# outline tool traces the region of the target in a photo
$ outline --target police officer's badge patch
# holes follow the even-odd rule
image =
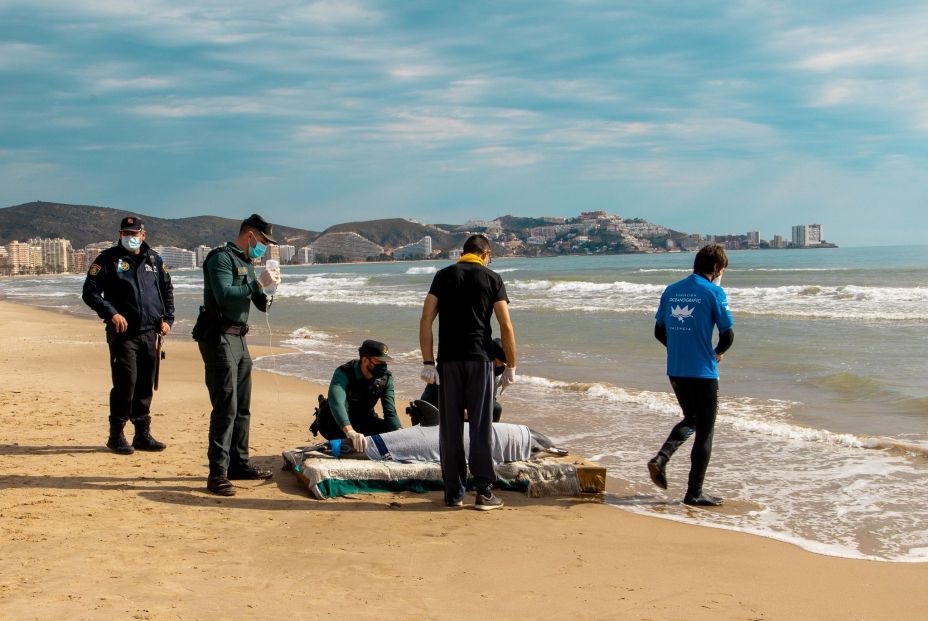
[[[88,275],[92,277],[96,276],[100,271],[102,269],[100,265],[96,264],[92,264],[89,269],[88,271]]]
[[[121,259],[120,258],[117,262],[117,272],[122,272],[127,271],[131,268],[130,267],[129,263]]]

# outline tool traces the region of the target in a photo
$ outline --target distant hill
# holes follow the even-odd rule
[[[426,235],[431,236],[433,243],[433,248],[445,250],[459,246],[464,238],[463,234],[450,234],[431,225],[424,225],[404,219],[396,218],[357,222],[352,222],[335,225],[327,229],[322,233],[347,232],[354,232],[386,248],[394,248],[421,240]]]
[[[0,246],[14,240],[25,241],[32,237],[49,238],[65,238],[70,240],[73,248],[81,248],[90,243],[115,239],[120,220],[127,215],[138,215],[144,220],[149,231],[147,241],[153,245],[175,246],[192,249],[200,245],[217,246],[237,237],[241,220],[211,216],[198,216],[176,219],[159,218],[136,212],[96,206],[62,204],[38,201],[0,209]],[[273,227],[278,241],[300,247],[305,245],[319,236],[318,232],[277,225]]]

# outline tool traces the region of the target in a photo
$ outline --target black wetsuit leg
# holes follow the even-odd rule
[[[695,433],[694,443],[691,452],[691,466],[688,483],[688,492],[697,495],[702,491],[702,486],[711,455],[715,421],[718,408],[718,379],[671,377],[671,383],[684,417],[672,430],[658,454],[663,457],[666,463],[683,442]]]

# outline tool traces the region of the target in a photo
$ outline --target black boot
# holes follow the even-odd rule
[[[648,465],[649,474],[652,481],[656,486],[662,489],[667,489],[667,483],[665,465],[666,467],[667,459],[663,453],[658,453],[658,455],[649,461],[647,465]]]
[[[207,487],[208,491],[216,495],[229,497],[235,495],[236,491],[235,487],[228,478],[226,471],[220,468],[211,466],[209,476],[207,480]]]
[[[162,451],[166,448],[166,444],[158,441],[151,436],[150,431],[150,418],[146,417],[137,421],[133,421],[135,426],[135,433],[132,444],[133,448],[143,451]]]
[[[129,445],[124,435],[123,431],[125,423],[115,423],[111,422],[109,438],[106,445],[108,449],[116,453],[124,455],[129,455],[134,453],[133,447]]]

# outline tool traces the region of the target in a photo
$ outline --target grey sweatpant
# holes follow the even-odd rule
[[[479,491],[489,489],[497,481],[492,454],[493,433],[492,428],[493,404],[493,366],[491,361],[449,361],[439,363],[438,368],[440,392],[439,407],[440,414],[439,445],[446,503],[463,498],[465,492],[468,464],[476,487]],[[465,409],[468,415],[470,443],[469,458],[465,452],[463,437]]]

